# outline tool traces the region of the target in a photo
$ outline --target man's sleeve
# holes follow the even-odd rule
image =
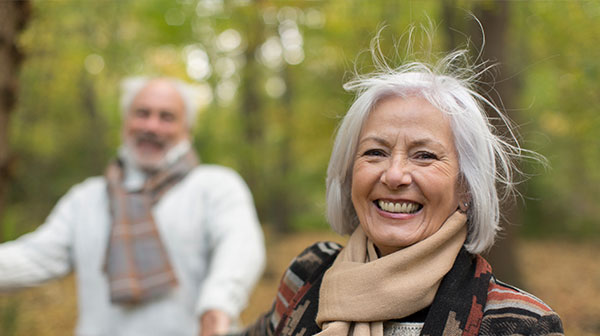
[[[208,242],[212,250],[208,273],[202,285],[197,303],[197,312],[200,317],[208,309],[216,309],[225,312],[232,318],[236,319],[247,303],[249,295],[262,273],[265,263],[265,251],[263,234],[258,220],[250,191],[240,176],[236,173],[228,170],[224,174],[214,181],[214,186],[207,197],[207,230]]]
[[[65,275],[71,270],[72,221],[74,209],[76,205],[74,201],[76,191],[72,190],[60,200],[48,217],[45,223],[32,232],[22,236],[16,240],[0,244],[0,290],[7,290],[34,286],[51,279]]]

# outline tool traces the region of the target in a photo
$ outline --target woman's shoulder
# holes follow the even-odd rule
[[[291,261],[290,265],[284,275],[284,277],[291,276],[303,282],[310,281],[313,275],[321,269],[325,270],[329,268],[342,248],[342,246],[334,242],[328,241],[322,241],[313,244],[306,248],[297,256]]]
[[[514,329],[515,333],[543,335],[563,335],[563,330],[562,323],[558,314],[551,309],[548,305],[538,298],[528,292],[502,282],[492,276],[489,283],[487,299],[483,314],[482,331],[489,330],[499,330],[498,327]]]
[[[264,315],[241,334],[245,336],[264,335],[291,335],[300,332],[311,336],[318,328],[315,322],[320,284],[323,275],[332,264],[342,248],[342,246],[334,242],[326,242],[322,241],[313,244],[305,249],[293,259],[283,275],[271,310]]]
[[[510,304],[518,304],[521,309],[541,315],[553,311],[550,307],[540,299],[529,293],[516,287],[512,286],[492,277],[490,280],[490,284],[488,290],[488,298],[486,308],[486,310],[507,308],[512,306]]]
[[[282,276],[280,283],[278,299],[282,299],[286,302],[276,302],[287,306],[287,302],[295,302],[302,298],[303,294],[318,281],[332,264],[342,247],[342,246],[334,242],[322,241],[313,244],[308,247],[292,260],[289,266]]]

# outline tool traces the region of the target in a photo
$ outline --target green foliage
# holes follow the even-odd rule
[[[530,181],[526,213],[527,219],[526,233],[530,235],[566,234],[577,236],[598,236],[600,229],[598,222],[600,211],[598,204],[600,197],[600,175],[598,168],[600,161],[600,140],[597,135],[600,128],[600,116],[597,109],[600,104],[600,93],[597,89],[600,72],[600,38],[591,32],[599,30],[600,3],[575,1],[554,3],[532,2],[524,7],[515,23],[517,30],[521,31],[525,52],[529,57],[529,64],[524,75],[525,81],[521,96],[524,106],[531,105],[522,114],[531,122],[524,128],[529,145],[548,157],[551,169],[541,173]]]
[[[238,170],[251,186],[262,222],[282,230],[328,227],[324,219],[325,174],[336,125],[354,98],[341,87],[355,69],[362,72],[370,70],[369,42],[383,26],[381,47],[391,60],[400,61],[403,50],[402,37],[410,23],[439,25],[432,46],[439,51],[445,43],[442,1],[258,1],[242,0],[216,1],[194,0],[164,1],[35,1],[34,16],[22,41],[28,55],[22,71],[19,107],[11,126],[12,147],[19,159],[4,220],[13,237],[37,227],[67,188],[91,175],[100,174],[120,143],[118,96],[118,82],[124,76],[145,74],[177,76],[201,85],[205,93],[202,110],[194,131],[194,144],[204,162],[222,164]],[[553,168],[532,178],[524,195],[531,197],[524,209],[527,233],[547,232],[577,234],[597,233],[600,172],[597,168],[600,157],[598,136],[600,95],[597,89],[600,73],[598,40],[600,4],[586,1],[536,2],[511,2],[510,40],[511,69],[523,79],[519,93],[519,120],[527,123],[522,130],[526,146],[546,154]],[[452,28],[463,29],[474,1],[450,1],[463,20]],[[194,69],[191,62],[205,61]]]

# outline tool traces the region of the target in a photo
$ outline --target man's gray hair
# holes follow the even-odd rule
[[[141,76],[137,77],[127,77],[121,81],[121,93],[120,106],[123,118],[125,117],[134,100],[137,95],[150,81],[159,79],[169,81],[180,95],[184,103],[185,109],[185,114],[188,127],[192,128],[196,120],[199,108],[198,97],[197,91],[194,86],[176,78],[166,77],[148,77]]]
[[[466,185],[470,198],[470,205],[467,212],[468,220],[468,235],[465,247],[472,253],[480,253],[492,247],[499,228],[501,200],[515,194],[513,173],[517,171],[512,158],[531,157],[538,159],[540,155],[520,148],[508,119],[492,102],[476,92],[473,86],[475,82],[486,69],[481,70],[483,66],[468,66],[468,55],[466,50],[460,50],[449,54],[433,65],[417,62],[408,63],[392,70],[385,62],[376,62],[378,70],[366,76],[359,76],[344,85],[345,90],[356,92],[356,98],[343,119],[337,132],[327,172],[327,218],[333,229],[340,234],[351,234],[359,223],[351,198],[352,169],[360,132],[369,114],[380,101],[390,97],[421,96],[449,117],[458,156],[461,179]],[[508,130],[510,142],[495,134],[495,129],[485,111],[484,106],[493,109]]]

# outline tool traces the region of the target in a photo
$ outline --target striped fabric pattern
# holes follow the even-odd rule
[[[244,330],[242,334],[250,336],[291,335],[312,335],[319,330],[314,321],[318,306],[318,294],[323,274],[331,265],[342,247],[338,244],[333,242],[318,242],[307,248],[293,260],[281,279],[277,295],[270,311],[257,320],[254,325]],[[308,325],[312,327],[311,332],[302,325]]]
[[[335,257],[341,248],[341,246],[332,242],[320,242],[303,251],[292,263],[291,266],[287,269],[282,278],[270,322],[270,329],[275,330],[282,318],[290,318],[288,311],[294,311],[300,301],[312,286],[313,282],[310,276],[324,263],[322,261]],[[290,323],[286,325],[286,329],[294,329],[295,325],[299,320],[293,318],[296,314],[291,314],[291,318]]]
[[[517,308],[528,311],[535,314],[542,315],[551,311],[551,308],[539,299],[532,295],[510,286],[492,278],[490,282],[490,286],[488,290],[488,298],[485,311],[499,310],[509,308]]]
[[[563,335],[562,326],[558,315],[551,308],[538,298],[517,288],[501,282],[493,277],[490,280],[486,305],[483,312],[483,318],[480,330],[480,335],[496,335],[495,330],[504,330],[506,335]]]

